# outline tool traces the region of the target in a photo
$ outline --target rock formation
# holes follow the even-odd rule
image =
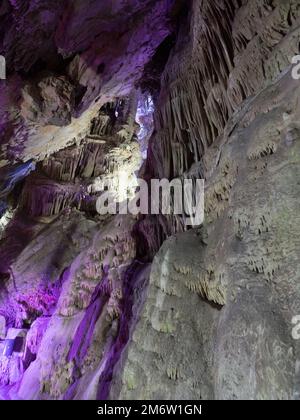
[[[293,319],[300,314],[300,222],[299,218],[300,170],[300,81],[292,76],[292,58],[299,54],[300,0],[194,0],[54,1],[4,0],[0,8],[0,53],[6,58],[7,80],[0,80],[0,399],[152,399],[300,399],[300,342],[293,332]],[[122,214],[122,205],[138,192],[137,176],[150,185],[152,179],[205,179],[205,218],[201,226],[189,226],[185,218],[175,214]],[[100,214],[97,205],[107,186],[120,214]]]

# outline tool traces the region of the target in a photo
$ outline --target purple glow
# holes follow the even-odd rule
[[[79,366],[81,365],[87,353],[94,331],[95,326],[97,321],[99,317],[102,312],[104,306],[107,302],[109,298],[109,292],[110,290],[107,272],[101,281],[96,288],[92,296],[91,302],[85,313],[84,317],[79,326],[77,330],[70,350],[67,359],[69,361],[74,360],[76,365]]]

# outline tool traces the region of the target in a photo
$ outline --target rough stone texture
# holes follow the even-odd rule
[[[32,217],[53,217],[68,208],[75,207],[82,209],[96,210],[95,202],[103,191],[103,182],[122,202],[119,192],[122,183],[134,183],[135,175],[141,164],[141,151],[136,136],[137,125],[133,116],[136,105],[134,94],[133,97],[108,103],[98,111],[98,115],[90,121],[87,137],[79,144],[72,145],[44,160],[33,174],[27,178],[20,204],[28,215]]]
[[[76,258],[66,273],[56,310],[52,316],[36,359],[28,368],[20,385],[19,396],[24,399],[40,398],[45,399],[69,398],[80,399],[96,399],[99,392],[99,384],[103,383],[102,388],[104,393],[111,374],[110,370],[122,347],[127,333],[123,329],[129,327],[135,314],[126,310],[128,304],[131,309],[130,294],[126,293],[126,274],[134,255],[134,243],[129,234],[133,222],[126,218],[115,219],[95,236],[91,245]],[[136,270],[137,281],[136,285],[147,280],[147,273],[142,267],[142,271]],[[129,279],[133,281],[133,272]]]
[[[192,15],[192,41],[183,46],[187,34],[182,34],[181,41],[168,63],[163,76],[164,83],[155,119],[157,132],[151,143],[147,166],[151,175],[172,177],[181,175],[196,160],[196,170],[206,178],[205,204],[206,220],[199,234],[203,241],[192,247],[191,232],[182,234],[165,243],[153,263],[147,300],[132,340],[127,349],[128,356],[113,395],[122,398],[169,398],[264,399],[293,399],[299,397],[299,343],[292,338],[292,318],[300,311],[299,268],[299,143],[299,82],[292,79],[289,61],[297,51],[296,35],[299,22],[299,2],[245,2],[237,11],[235,2],[195,2]],[[196,295],[210,302],[216,302],[221,306],[214,309]],[[186,332],[196,317],[194,334]],[[188,285],[191,291],[180,294],[180,290]]]
[[[219,311],[214,306],[202,300],[195,290],[197,282],[201,288],[201,281],[206,288],[205,279],[198,272],[193,276],[192,270],[200,267],[204,252],[204,246],[200,237],[194,231],[171,238],[165,242],[161,249],[154,259],[151,271],[149,288],[146,293],[147,298],[138,323],[126,352],[123,356],[123,361],[119,372],[114,379],[110,398],[115,399],[211,399],[213,395],[213,372],[214,344],[212,338],[215,332],[219,315]],[[212,299],[219,299],[219,293],[212,292]],[[211,291],[216,290],[211,284]]]
[[[299,52],[300,5],[298,0],[234,0],[177,2],[165,0],[87,1],[74,0],[68,3],[38,1],[5,1],[0,11],[0,21],[11,29],[1,35],[1,48],[7,55],[9,81],[0,85],[1,172],[0,315],[5,317],[5,326],[26,329],[27,337],[24,353],[0,361],[1,399],[299,399],[300,373],[300,342],[292,338],[292,318],[300,313],[300,222],[299,218],[300,152],[300,83],[291,76],[291,57]],[[100,217],[95,210],[95,201],[103,192],[102,181],[108,181],[115,194],[125,176],[133,183],[141,162],[137,133],[136,114],[140,99],[151,94],[155,105],[153,134],[149,142],[147,158],[139,172],[148,182],[153,178],[205,178],[205,222],[199,229],[189,229],[183,218],[163,215]],[[32,174],[33,163],[31,157],[39,162]],[[12,165],[18,158],[24,162]]]
[[[0,317],[0,339],[4,339],[6,335],[6,320],[4,316],[2,314]]]
[[[40,160],[65,147],[75,139],[79,141],[86,136],[89,123],[97,114],[100,105],[131,93],[136,82],[141,78],[146,64],[150,61],[156,50],[174,28],[173,10],[177,0],[129,0],[123,1],[73,0],[67,3],[55,0],[50,6],[46,0],[30,1],[12,1],[5,0],[0,18],[7,30],[2,34],[0,42],[0,53],[6,57],[8,72],[8,84],[1,84],[0,120],[1,126],[1,165],[17,159],[27,160],[33,158]],[[34,76],[31,80],[30,71]]]
[[[95,222],[86,220],[79,214],[72,214],[72,216],[65,215],[59,220],[48,226],[34,239],[29,244],[20,254],[10,269],[10,281],[7,281],[1,288],[1,298],[0,312],[6,315],[6,318],[15,325],[21,326],[24,320],[29,320],[37,314],[47,314],[55,304],[57,300],[56,295],[60,282],[60,278],[63,272],[71,263],[76,255],[89,244],[91,234],[90,233],[96,226]]]

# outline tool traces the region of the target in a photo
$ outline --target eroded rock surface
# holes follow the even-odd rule
[[[175,236],[164,244],[153,262],[148,297],[131,343],[128,347],[122,372],[115,382],[113,397],[128,398],[150,398],[282,399],[298,398],[299,370],[299,344],[292,336],[292,319],[299,311],[299,231],[298,227],[299,161],[298,101],[299,83],[291,78],[290,61],[298,47],[296,42],[299,19],[297,2],[250,2],[246,2],[237,10],[235,4],[194,2],[192,43],[184,31],[163,75],[164,83],[156,115],[156,134],[151,142],[147,168],[150,175],[173,177],[189,171],[192,161],[197,162],[193,170],[206,178],[206,220],[195,245],[189,232]],[[154,239],[147,238],[148,243],[154,243],[159,227],[146,230]],[[219,306],[213,309],[208,303],[216,302]],[[160,221],[151,220],[152,225],[160,226]],[[196,329],[186,335],[192,324]],[[276,29],[279,24],[282,29],[280,36]],[[261,18],[265,24],[256,26]]]
[[[293,317],[300,314],[300,222],[299,218],[300,170],[300,81],[292,78],[291,58],[299,52],[300,4],[298,0],[192,1],[151,0],[51,2],[4,1],[0,9],[0,49],[7,58],[8,79],[0,85],[1,182],[0,187],[0,353],[12,351],[11,357],[0,356],[0,399],[299,399],[300,373],[300,341],[292,337]],[[104,192],[103,184],[108,184],[118,205],[135,193],[137,175],[146,179],[205,178],[205,221],[199,228],[190,228],[183,217],[168,215],[99,215],[95,204]],[[24,339],[19,349],[10,340],[11,331],[21,331]],[[131,188],[119,190],[126,181]]]

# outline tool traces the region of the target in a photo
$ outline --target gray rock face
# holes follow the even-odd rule
[[[153,262],[147,301],[127,352],[127,358],[111,397],[162,399],[178,398],[245,399],[295,399],[299,397],[299,342],[292,337],[293,317],[300,313],[299,264],[299,157],[300,148],[298,98],[300,86],[292,77],[288,58],[297,52],[292,30],[298,31],[295,2],[277,3],[272,10],[258,2],[247,2],[235,13],[221,1],[216,5],[194,1],[192,49],[189,44],[174,51],[164,73],[165,88],[160,100],[156,127],[158,131],[151,144],[148,163],[153,174],[170,177],[189,174],[190,147],[192,142],[196,170],[206,178],[205,222],[201,231],[180,234],[165,242]],[[254,23],[245,17],[263,15],[264,24],[259,32]],[[280,21],[284,30],[281,36],[276,37],[271,26]],[[233,35],[234,60],[231,47],[223,37],[227,30]],[[199,18],[208,23],[213,13],[216,19],[209,32],[205,24],[199,25]],[[293,14],[293,23],[286,21],[289,12]],[[154,242],[156,229],[152,229],[153,238],[149,242]],[[221,9],[223,18],[217,18]],[[181,47],[186,38],[181,37]],[[218,303],[216,308],[208,303]]]
[[[192,289],[200,279],[193,275],[193,269],[197,269],[204,254],[204,247],[200,237],[193,232],[189,232],[172,238],[165,242],[153,261],[146,301],[141,316],[124,357],[124,364],[120,372],[114,380],[110,397],[124,399],[212,399],[214,394],[213,383],[214,336],[219,317],[219,310],[209,302],[204,302]]]
[[[166,52],[157,47],[174,29],[177,1],[75,1],[70,9],[57,4],[55,12],[41,0],[37,0],[31,9],[12,1],[0,10],[0,19],[6,23],[12,20],[22,28],[37,12],[45,24],[34,52],[30,43],[39,28],[38,20],[33,22],[31,37],[22,41],[11,28],[5,38],[4,51],[16,41],[7,59],[12,73],[7,84],[0,86],[0,119],[3,136],[0,167],[17,158],[38,160],[37,169],[27,177],[17,202],[6,185],[9,214],[1,223],[0,339],[9,327],[23,328],[27,337],[24,351],[0,360],[0,397],[16,399],[300,399],[300,341],[293,332],[295,316],[300,316],[300,224],[299,207],[300,185],[300,81],[292,77],[291,57],[299,53],[300,9],[298,0],[274,1],[191,1],[180,17],[175,46]],[[140,175],[146,179],[205,178],[205,220],[201,227],[191,230],[182,218],[168,215],[99,217],[95,211],[95,200],[102,194],[101,181],[109,181],[113,191],[125,176],[133,180],[141,161],[136,135],[137,84],[153,90],[149,70],[164,67],[162,75],[154,74],[154,86],[161,86],[155,97],[154,130]],[[57,60],[49,59],[44,65],[49,71],[32,68],[44,52],[44,38]],[[13,73],[21,69],[27,72],[27,77]]]

